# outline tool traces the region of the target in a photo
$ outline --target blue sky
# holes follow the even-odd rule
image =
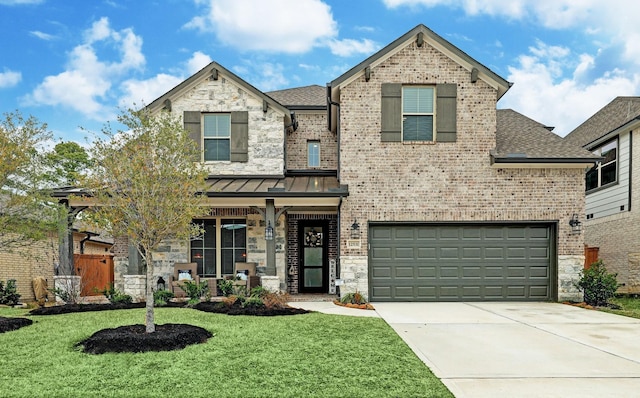
[[[421,22],[514,85],[498,104],[498,108],[512,108],[544,124],[556,127],[555,132],[563,137],[616,96],[640,94],[640,25],[637,21],[640,3],[632,0],[237,0],[0,0],[0,34],[4,56],[0,57],[0,112],[17,110],[46,122],[57,139],[86,143],[87,130],[97,132],[123,108],[149,103],[214,59],[263,91],[327,83]]]

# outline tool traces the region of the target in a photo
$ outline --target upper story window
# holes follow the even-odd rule
[[[307,153],[308,167],[320,167],[320,141],[307,141]]]
[[[230,149],[231,127],[230,114],[204,114],[203,130],[204,148],[204,161],[213,161],[230,160]]]
[[[417,87],[409,86],[403,87],[402,94],[402,137],[403,141],[434,141],[434,87]]]
[[[453,83],[436,84],[431,86],[404,85],[400,83],[381,83],[381,142],[405,142],[413,144],[415,142],[457,142],[457,85]]]
[[[617,182],[618,166],[618,138],[607,142],[594,150],[593,154],[603,157],[603,161],[592,167],[586,174],[586,189],[587,191],[602,187]]]
[[[217,161],[248,162],[248,111],[238,111],[218,114],[210,113],[202,113],[198,111],[184,111],[183,117],[185,129],[196,144],[201,154],[199,161]]]

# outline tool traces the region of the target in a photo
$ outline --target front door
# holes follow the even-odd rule
[[[327,256],[328,226],[326,222],[318,221],[301,221],[299,225],[300,269],[299,276],[299,289],[301,293],[326,293],[328,290],[328,265]]]

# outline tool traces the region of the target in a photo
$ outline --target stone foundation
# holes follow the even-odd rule
[[[342,256],[340,259],[340,273],[339,278],[342,279],[343,283],[340,287],[340,295],[343,296],[345,294],[358,292],[368,299],[368,256]]]
[[[80,298],[81,288],[81,276],[54,276],[54,289],[58,290],[65,292],[73,298],[69,301],[77,302]],[[56,293],[55,297],[56,303],[65,303]]]
[[[135,303],[145,301],[146,291],[146,279],[145,275],[124,275],[124,293],[130,295]]]
[[[281,291],[280,284],[280,278],[277,276],[261,276],[261,283],[262,287],[272,292],[279,292]]]
[[[577,255],[573,256],[569,255],[560,255],[558,258],[558,301],[574,301],[579,302],[583,301],[583,294],[575,285],[578,281],[580,277],[580,272],[583,270],[585,257],[582,255]]]

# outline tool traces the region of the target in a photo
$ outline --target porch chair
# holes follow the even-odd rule
[[[260,285],[260,277],[256,275],[256,269],[257,263],[236,262],[235,265],[234,282],[234,286],[245,286],[247,295],[250,292],[252,288]],[[235,280],[235,276],[238,272],[245,273],[247,276],[246,280]]]
[[[193,281],[198,284],[200,283],[200,278],[197,272],[197,263],[175,263],[173,275],[170,276],[169,286],[170,290],[174,293],[175,297],[180,298],[186,297],[186,293],[181,287],[185,280]]]

